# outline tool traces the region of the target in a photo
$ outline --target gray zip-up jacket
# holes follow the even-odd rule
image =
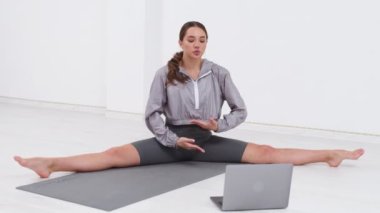
[[[145,113],[145,120],[147,126],[161,144],[168,147],[175,147],[178,136],[168,128],[165,124],[179,125],[190,124],[190,119],[196,119],[207,120],[210,118],[218,119],[218,128],[217,132],[222,132],[233,128],[245,121],[247,114],[245,104],[232,80],[228,70],[204,58],[198,80],[190,80],[183,84],[175,81],[176,85],[170,84],[165,86],[168,70],[166,65],[157,71],[151,86],[150,93]],[[225,115],[220,120],[222,106],[225,99],[231,110],[229,114]],[[180,67],[179,72],[187,75],[186,70]],[[162,113],[165,117],[165,123],[161,115]]]

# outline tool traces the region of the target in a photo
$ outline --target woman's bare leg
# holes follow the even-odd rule
[[[140,164],[140,157],[135,147],[130,144],[112,148],[100,153],[93,153],[67,157],[52,157],[50,158],[46,157],[24,158],[17,156],[13,158],[22,166],[30,169],[37,173],[41,178],[45,178],[49,177],[52,172],[61,171],[65,171],[82,172],[102,170],[114,167],[122,167],[135,166]]]
[[[305,165],[303,164],[322,162],[326,163],[332,167],[336,167],[340,165],[342,161],[348,159],[353,160],[357,159],[364,154],[364,149],[358,149],[353,151],[341,150],[312,150],[298,149],[274,148],[270,146],[266,145],[259,145],[252,143],[247,145],[242,157],[242,162],[247,163],[291,163],[295,165]]]

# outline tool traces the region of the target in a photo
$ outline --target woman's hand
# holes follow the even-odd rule
[[[204,121],[205,120],[192,119],[190,122],[193,124],[195,124],[199,126],[204,129],[216,131],[218,130],[218,123],[216,119],[212,118],[208,119],[210,120]]]
[[[180,137],[177,141],[176,143],[176,147],[179,147],[188,150],[196,150],[200,152],[205,153],[205,150],[196,144],[195,145],[195,140],[193,139],[188,138],[184,137]]]

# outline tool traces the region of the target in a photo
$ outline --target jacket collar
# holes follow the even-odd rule
[[[199,78],[198,79],[208,74],[210,71],[213,64],[213,62],[206,60],[208,59],[203,59],[202,62],[201,69],[199,74]],[[180,72],[186,75],[186,76],[190,76],[187,73],[187,72],[184,68],[180,66],[179,68],[179,72]]]

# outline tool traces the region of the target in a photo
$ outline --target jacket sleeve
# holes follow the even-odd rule
[[[162,68],[163,69],[158,70],[151,85],[150,92],[145,112],[145,121],[148,128],[155,136],[158,141],[163,145],[169,147],[175,147],[178,136],[167,127],[161,115],[164,111],[164,107],[166,104],[167,97],[166,96],[166,88],[165,84],[166,80],[166,69]]]
[[[241,96],[237,88],[233,82],[229,72],[225,68],[220,67],[219,82],[224,100],[226,100],[231,110],[229,114],[223,115],[223,119],[218,119],[218,130],[215,132],[223,132],[231,129],[235,127],[244,122],[247,116],[247,110],[244,101]]]

